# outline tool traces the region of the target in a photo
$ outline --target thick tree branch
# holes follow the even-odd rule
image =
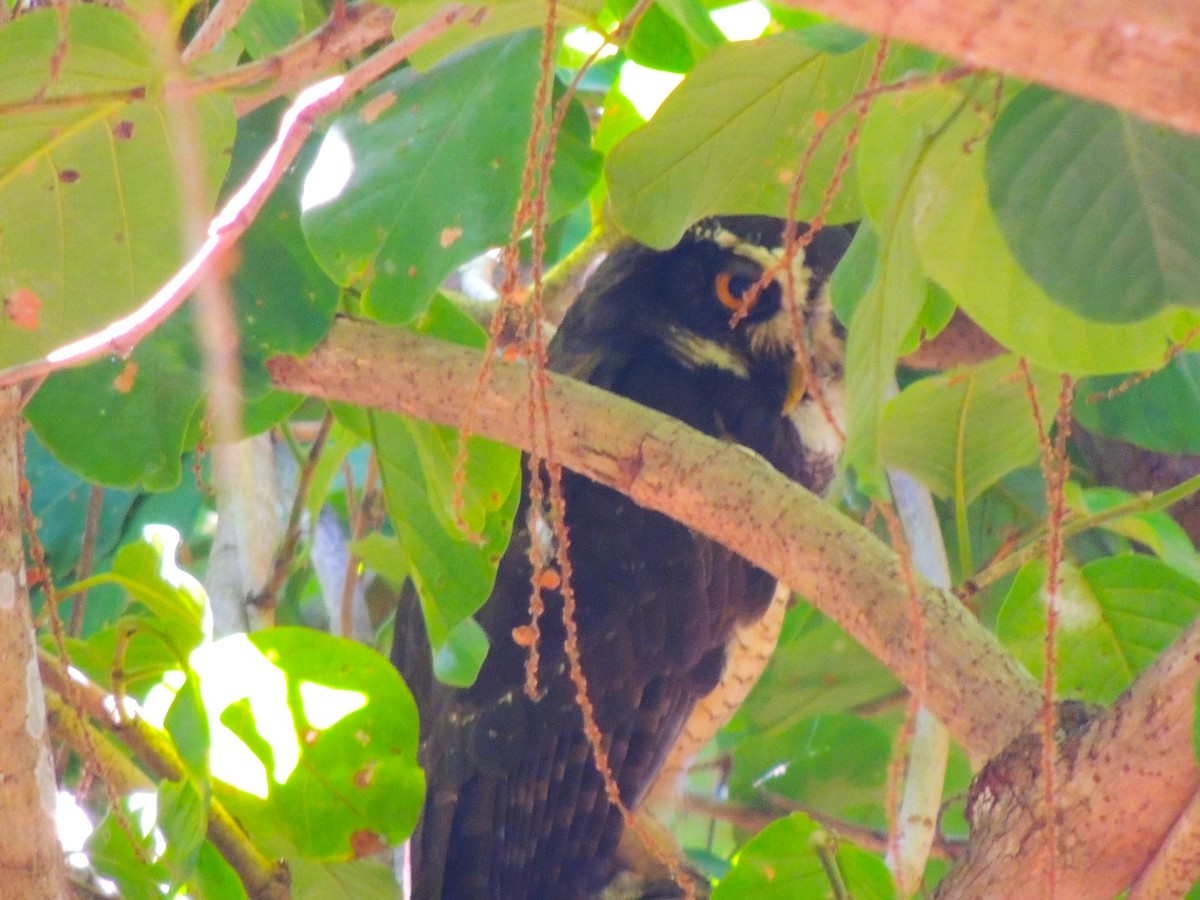
[[[921,668],[912,657],[908,597],[898,578],[894,554],[865,529],[844,517],[743,448],[707,437],[672,419],[601,390],[553,376],[548,396],[557,455],[564,465],[627,494],[643,506],[663,512],[734,548],[790,585],[836,621],[911,687],[917,685]],[[455,426],[464,418],[463,399],[482,362],[479,352],[371,324],[345,321],[337,323],[327,340],[303,361],[279,356],[269,363],[275,385],[287,390],[395,411]],[[926,703],[977,762],[998,752],[1031,721],[1039,706],[1037,688],[1026,673],[952,596],[923,584],[920,597],[928,647]],[[518,446],[528,446],[524,414],[526,375],[521,367],[499,364],[483,397],[476,421],[479,433]]]
[[[870,32],[903,39],[967,63],[1066,91],[1184,131],[1200,135],[1200,70],[1194,63],[1200,56],[1200,6],[1187,0],[922,0],[785,0]]]
[[[1169,873],[1151,874],[1165,840],[1172,860],[1161,861],[1194,872],[1194,851],[1182,858],[1169,850],[1173,830],[1193,831],[1192,799],[1200,784],[1191,736],[1195,692],[1200,669],[1200,622],[1196,622],[1108,710],[1061,743],[1056,771],[1056,798],[1059,820],[1058,895],[1076,900],[1107,900],[1145,873],[1162,886]],[[1041,898],[1047,881],[1040,765],[1040,734],[1033,730],[980,774],[971,806],[972,842],[966,862],[942,881],[939,898]],[[1174,896],[1178,894],[1142,893],[1137,896]]]
[[[19,897],[62,898],[68,896],[66,872],[55,827],[56,782],[46,729],[44,692],[38,677],[21,529],[20,481],[24,476],[18,464],[23,437],[20,419],[20,391],[11,387],[0,391],[0,806],[5,818],[0,847],[0,895]]]

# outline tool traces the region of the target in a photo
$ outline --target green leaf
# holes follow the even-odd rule
[[[1090,319],[1111,322],[1141,320],[1172,304],[1200,305],[1200,142],[1195,137],[1143,121],[1106,106],[1069,97],[1036,85],[1024,89],[1003,110],[988,139],[986,172],[991,203],[1014,256],[1052,299]]]
[[[97,330],[140,305],[165,283],[185,258],[182,191],[171,125],[185,102],[198,145],[191,156],[199,162],[203,201],[211,202],[227,163],[235,121],[230,99],[214,92],[165,104],[156,92],[162,79],[153,49],[147,45],[134,20],[114,9],[88,3],[67,9],[71,47],[51,76],[51,60],[59,51],[59,22],[56,10],[33,9],[0,27],[0,104],[30,104],[26,110],[8,114],[0,128],[0,289],[0,297],[23,308],[28,317],[0,316],[0,368],[34,359],[59,346]],[[32,99],[82,95],[103,94],[96,102],[38,106]]]
[[[886,464],[912,474],[937,495],[950,500],[960,495],[967,504],[1009,472],[1037,461],[1039,452],[1038,435],[1025,382],[1015,357],[1003,356],[981,364],[963,367],[915,382],[888,403],[882,423],[880,450]],[[1042,414],[1049,417],[1057,401],[1059,376],[1037,369],[1030,370]]]
[[[1135,383],[1113,396],[1093,401],[1092,397],[1114,388],[1128,380],[1126,376],[1109,376],[1090,379],[1080,386],[1073,409],[1076,418],[1089,430],[1161,453],[1182,454],[1200,454],[1200,423],[1193,415],[1180,415],[1178,411],[1200,409],[1200,353],[1182,353],[1173,358],[1168,364],[1144,380]]]
[[[689,225],[706,215],[744,213],[785,214],[790,183],[800,156],[824,115],[831,113],[865,84],[874,51],[869,47],[847,54],[831,55],[816,52],[791,33],[765,39],[721,45],[705,58],[664,102],[652,120],[614,147],[605,165],[613,215],[622,228],[642,243],[662,249],[674,245]],[[798,216],[810,217],[816,213],[852,123],[852,115],[834,125],[808,168]],[[849,173],[828,218],[834,223],[858,217],[853,173]]]
[[[56,584],[63,585],[77,564],[81,550],[92,486],[75,473],[59,464],[33,433],[27,433],[25,440],[25,476],[32,488],[32,511],[39,524],[38,534],[48,559]],[[95,559],[99,568],[106,564],[124,531],[123,527],[136,502],[136,494],[110,489],[103,492],[96,534]]]
[[[473,437],[467,467],[468,480],[464,496],[464,516],[471,528],[483,538],[482,545],[471,540],[457,529],[452,506],[454,462],[457,455],[457,436],[447,429],[386,414],[371,414],[390,517],[406,568],[418,590],[439,676],[461,686],[472,682],[486,650],[477,626],[465,623],[487,598],[494,583],[496,567],[510,536],[517,498],[517,451]],[[479,655],[464,659],[463,652]]]
[[[194,673],[189,672],[183,685],[177,693],[168,710],[164,720],[164,730],[169,734],[186,769],[189,781],[201,786],[207,791],[209,783],[209,757],[211,746],[211,737],[208,718],[203,703],[200,686]]]
[[[202,586],[195,578],[178,567],[174,556],[178,543],[178,534],[171,529],[159,529],[121,549],[114,562],[112,574],[117,577],[135,600],[143,606],[178,638],[180,650],[185,654],[200,644],[205,637],[207,612],[207,597]]]
[[[109,359],[52,374],[38,390],[26,408],[26,416],[37,436],[63,464],[97,484],[161,491],[176,487],[182,476],[181,460],[189,427],[198,413],[203,395],[203,367],[191,335],[192,310],[185,308],[176,313],[138,346],[127,360]]]
[[[713,900],[792,900],[796,898],[825,897],[833,893],[827,864],[836,871],[838,894],[860,898],[894,898],[895,893],[886,869],[881,860],[850,845],[840,843],[823,827],[803,813],[795,813],[769,825],[740,851],[730,872],[717,886],[713,893]]]
[[[316,142],[309,142],[278,184],[239,243],[241,262],[231,281],[237,318],[243,390],[249,398],[259,398],[271,389],[265,361],[276,354],[305,355],[329,330],[341,293],[313,257],[300,226],[300,198],[304,173],[311,165],[317,151]],[[283,105],[273,104],[249,114],[240,121],[232,168],[239,183],[275,139]],[[247,433],[257,433],[257,429],[247,428]]]
[[[724,37],[698,0],[661,0],[645,11],[623,48],[626,55],[636,63],[658,70],[685,74],[711,49],[725,42]],[[636,4],[633,0],[617,0],[612,4],[614,16],[624,19]]]
[[[417,764],[418,715],[413,699],[389,661],[368,647],[305,628],[277,628],[220,640],[196,660],[211,717],[221,715],[221,730],[228,740],[226,708],[241,720],[238,730],[254,736],[258,756],[271,764],[261,787],[266,799],[224,789],[221,794],[268,852],[296,853],[317,862],[354,859],[363,847],[399,842],[411,832],[423,803],[424,778]]]
[[[171,870],[175,884],[181,884],[189,880],[195,872],[201,847],[205,840],[208,816],[208,805],[201,790],[191,778],[185,778],[180,781],[166,780],[159,785],[158,792],[157,826],[162,831],[167,843],[160,862]]]
[[[856,470],[860,482],[868,491],[883,490],[879,454],[879,426],[887,397],[895,380],[895,365],[908,335],[916,324],[927,295],[926,280],[916,253],[913,225],[925,182],[934,176],[946,154],[945,146],[960,143],[969,124],[957,115],[963,100],[946,88],[878,98],[864,122],[857,166],[863,203],[879,242],[879,256],[875,276],[856,308],[849,329],[846,358],[847,408],[848,426],[844,461]],[[901,149],[896,146],[896,134],[908,137]]]
[[[1198,317],[1184,310],[1166,310],[1148,320],[1120,326],[1093,322],[1052,301],[1012,257],[988,200],[982,147],[976,145],[969,153],[960,145],[942,165],[938,180],[926,183],[915,221],[917,248],[926,271],[974,321],[1009,350],[1048,370],[1068,372],[1076,376],[1137,371],[1161,367],[1165,347],[1185,336]],[[987,126],[983,118],[975,117],[975,134],[982,134]]]
[[[138,844],[134,844],[111,810],[87,839],[84,849],[91,864],[98,874],[119,883],[123,900],[162,900],[159,885],[170,882],[170,876],[162,865],[152,860],[153,846],[141,834],[135,834]],[[127,809],[124,814],[126,822],[131,821]]]
[[[334,898],[344,898],[356,900],[400,900],[401,894],[391,868],[378,860],[365,859],[338,863],[321,863],[300,859],[289,862],[292,900],[330,900]]]
[[[887,763],[892,751],[892,736],[880,725],[848,713],[831,713],[799,720],[786,728],[766,734],[750,734],[738,744],[729,785],[730,795],[749,800],[763,790],[853,821],[863,821],[872,826],[882,825],[886,820],[882,805],[885,792]]]
[[[116,556],[111,572],[96,576],[76,587],[110,583],[119,585],[137,605],[114,625],[97,632],[79,647],[85,652],[73,654],[73,662],[102,684],[110,684],[114,661],[120,662],[125,689],[136,697],[157,683],[166,671],[186,669],[188,655],[205,640],[211,619],[203,589],[194,578],[177,567],[173,556],[179,537],[172,529],[160,528],[145,539],[125,545]],[[116,656],[123,647],[120,661]]]
[[[407,68],[382,79],[332,124],[307,180],[302,227],[315,255],[332,277],[343,285],[365,284],[364,311],[384,321],[404,322],[423,312],[441,281],[461,264],[507,239],[517,202],[531,122],[513,111],[532,107],[540,46],[537,34],[526,33],[484,44],[447,60],[423,75]],[[555,196],[563,204],[566,186],[573,185],[578,195],[565,199],[568,208],[581,201],[592,184],[580,171],[599,167],[577,129],[587,123],[576,115],[566,138],[559,143],[552,183],[560,170],[569,173]],[[351,166],[348,182],[337,197],[319,201],[310,192],[322,178],[339,175],[342,161]]]
[[[1057,653],[1059,694],[1105,704],[1112,702],[1200,612],[1200,585],[1152,556],[1125,555],[1094,560],[1078,570],[1064,563],[1059,601]],[[1022,567],[1001,610],[996,633],[1036,678],[1044,671],[1043,643],[1046,624],[1045,588],[1046,564],[1040,561]]]
[[[250,900],[238,874],[209,842],[205,842],[200,848],[196,869],[190,883],[197,897],[206,900]]]

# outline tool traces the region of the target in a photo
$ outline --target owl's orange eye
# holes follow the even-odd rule
[[[744,276],[732,274],[728,272],[720,272],[715,279],[715,291],[720,302],[729,309],[744,316],[751,310],[757,301],[759,292],[754,290],[755,284],[752,280]]]

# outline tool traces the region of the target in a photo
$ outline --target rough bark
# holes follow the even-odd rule
[[[1106,712],[1064,737],[1056,765],[1056,810],[1059,839],[1056,896],[1076,900],[1107,900],[1147,872],[1164,846],[1170,858],[1154,885],[1180,884],[1179,874],[1194,874],[1195,851],[1180,856],[1170,852],[1172,832],[1195,829],[1188,811],[1200,782],[1191,736],[1195,693],[1200,667],[1200,621],[1192,625]],[[1048,871],[1044,829],[1043,783],[1040,771],[1040,730],[1036,727],[986,768],[974,786],[970,811],[972,839],[966,860],[943,881],[936,896],[945,899],[990,897],[1037,900],[1048,895]],[[1179,896],[1150,892],[1139,896]]]
[[[1200,69],[1194,63],[1200,56],[1200,7],[1191,0],[905,0],[785,0],[872,33],[892,36],[936,51],[966,63],[1050,86],[1188,132],[1200,134]]]
[[[865,529],[832,509],[744,448],[711,439],[663,415],[589,386],[553,375],[548,396],[556,449],[560,463],[621,491],[648,508],[659,510],[734,548],[787,583],[842,626],[911,687],[920,684],[920,669],[912,656],[908,604],[892,552]],[[479,352],[373,324],[339,321],[326,341],[304,360],[278,356],[269,363],[275,385],[287,390],[395,411],[450,425],[462,423],[465,397],[482,361]],[[1027,674],[954,597],[923,584],[920,600],[926,624],[928,693],[925,702],[975,760],[982,762],[1003,748],[1037,714],[1038,690]],[[477,412],[477,432],[520,447],[529,445],[525,424],[526,371],[521,366],[498,364]]]
[[[0,809],[5,813],[0,835],[0,893],[14,897],[58,898],[69,896],[63,857],[55,826],[56,785],[46,726],[45,700],[36,660],[21,532],[19,446],[22,437],[17,388],[0,389]]]

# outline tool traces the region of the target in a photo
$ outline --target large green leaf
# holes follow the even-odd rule
[[[696,66],[679,87],[665,101],[651,121],[617,145],[607,159],[606,172],[613,213],[620,226],[644,244],[662,248],[673,245],[691,223],[710,214],[757,213],[781,215],[786,211],[789,187],[800,155],[822,120],[865,84],[874,50],[871,46],[839,55],[815,52],[793,33],[771,38],[720,46]],[[799,213],[801,218],[815,214],[844,144],[853,117],[844,117],[829,133],[808,170]],[[830,221],[845,221],[859,216],[852,174],[848,178],[830,213]]]
[[[881,452],[886,465],[907,471],[944,499],[960,497],[968,504],[1010,471],[1037,461],[1039,450],[1038,436],[1025,381],[1014,357],[1003,356],[981,364],[963,367],[915,382],[887,404],[881,434]],[[1030,372],[1043,415],[1050,417],[1057,401],[1059,376],[1035,368]]]
[[[339,299],[339,290],[314,259],[300,227],[300,198],[304,173],[316,155],[316,144],[309,142],[272,193],[239,243],[240,265],[231,280],[238,326],[243,390],[248,398],[258,400],[271,389],[265,361],[275,354],[305,355],[327,332]],[[275,139],[283,104],[271,104],[241,119],[231,167],[231,182],[240,182]],[[259,433],[275,421],[246,421],[243,426],[248,434]],[[293,411],[298,399],[279,416]]]
[[[850,325],[846,364],[848,430],[845,461],[856,469],[861,483],[868,488],[878,485],[880,476],[879,427],[886,399],[895,381],[895,363],[924,306],[929,289],[914,245],[913,222],[926,182],[937,176],[947,157],[946,147],[959,145],[971,127],[969,118],[956,115],[963,100],[948,88],[880,98],[873,106],[864,125],[858,161],[860,191],[867,214],[878,237],[878,257],[874,276],[857,305]],[[905,136],[897,147],[897,135]]]
[[[1167,365],[1146,379],[1124,388],[1114,396],[1093,400],[1093,396],[1124,384],[1128,378],[1121,376],[1098,377],[1081,384],[1074,406],[1075,417],[1089,430],[1162,453],[1200,453],[1200,416],[1179,414],[1184,410],[1200,409],[1200,353],[1184,353],[1177,356]]]
[[[191,157],[202,164],[198,176],[211,202],[228,161],[235,119],[229,99],[213,92],[165,105],[157,91],[162,78],[154,53],[131,18],[105,6],[85,4],[69,7],[70,48],[55,75],[50,73],[60,37],[57,13],[50,9],[31,10],[0,28],[0,104],[28,103],[26,109],[8,113],[0,123],[0,297],[5,298],[7,315],[0,317],[0,368],[27,361],[100,328],[137,307],[165,283],[184,258],[183,199],[173,134],[175,117],[188,115],[198,145]],[[104,95],[94,101],[40,106],[31,99],[40,95],[48,100],[88,94]]]
[[[46,379],[27,407],[25,415],[40,439],[64,465],[96,483],[131,488],[141,486],[148,490],[167,490],[177,486],[182,475],[181,457],[203,397],[203,365],[192,337],[192,310],[185,308],[177,312],[136,348],[127,360],[106,359],[78,368],[63,370]]]
[[[458,266],[507,238],[517,201],[532,117],[516,111],[532,109],[540,45],[538,34],[528,32],[478,46],[452,57],[424,75],[408,68],[384,78],[332,123],[307,182],[302,227],[316,257],[340,284],[365,286],[364,311],[384,321],[405,322],[422,312],[442,280]],[[565,182],[576,186],[577,196],[557,199],[567,209],[583,199],[599,169],[585,138],[573,133],[572,140],[560,142],[552,184],[561,166]],[[322,178],[347,174],[349,178],[341,192],[318,203],[311,192]],[[574,116],[566,127],[587,131],[586,117]],[[592,178],[581,177],[578,170],[592,168]]]
[[[452,506],[454,461],[459,441],[451,430],[396,416],[372,413],[373,437],[379,458],[390,519],[396,533],[397,547],[417,588],[434,654],[434,669],[439,678],[460,685],[472,683],[487,650],[486,640],[471,616],[486,601],[494,583],[497,563],[509,539],[516,505],[516,451],[474,437],[468,465],[469,487],[465,495],[464,516],[470,526],[483,540],[479,543],[457,530]]]
[[[415,703],[391,663],[375,651],[354,642],[305,628],[277,628],[220,640],[195,659],[210,716],[220,716],[222,735],[230,728],[264,764],[257,796],[223,787],[220,794],[268,853],[294,853],[319,862],[356,859],[365,847],[398,842],[411,832],[423,803],[424,778],[417,764],[418,717]]]
[[[175,487],[182,475],[180,454],[196,437],[195,420],[204,391],[203,365],[193,326],[193,311],[186,306],[141,343],[127,361],[109,359],[55,374],[44,384],[29,406],[28,417],[38,435],[68,467],[99,483],[161,491]],[[276,353],[304,354],[326,333],[338,299],[338,290],[312,258],[298,226],[300,178],[294,170],[286,174],[240,243],[241,266],[231,279],[238,323],[242,385],[247,401],[242,425],[248,435],[262,431],[296,409],[301,399],[271,391],[264,361]],[[241,179],[273,138],[280,109],[274,106],[254,113],[242,122],[234,149],[233,178]],[[312,159],[309,151],[300,160]]]
[[[1151,124],[1110,108],[1033,86],[1025,88],[1002,112],[988,140],[986,173],[992,206],[1013,254],[1052,299],[1091,319],[1116,323],[1146,318],[1170,304],[1200,305],[1200,139]]]
[[[1079,570],[1064,564],[1058,604],[1057,672],[1060,695],[1110,704],[1200,612],[1200,585],[1153,556],[1126,555],[1096,559]],[[1044,671],[1045,595],[1046,567],[1044,561],[1026,565],[1018,575],[1000,613],[997,630],[1001,639],[1037,678]]]
[[[1000,343],[1045,369],[1078,375],[1120,373],[1161,367],[1165,349],[1173,341],[1182,339],[1197,321],[1196,315],[1182,310],[1166,310],[1147,320],[1119,326],[1091,321],[1052,301],[1013,258],[987,198],[982,145],[974,144],[971,150],[960,144],[935,182],[928,184],[915,218],[917,249],[927,274],[941,285],[962,309]],[[982,134],[986,123],[978,119],[977,134]]]
[[[892,881],[882,860],[851,845],[837,842],[831,833],[803,813],[795,813],[768,826],[739,852],[731,872],[716,886],[712,900],[789,900],[844,895],[867,900],[890,900],[896,896]],[[838,891],[834,892],[826,862],[837,872]]]

